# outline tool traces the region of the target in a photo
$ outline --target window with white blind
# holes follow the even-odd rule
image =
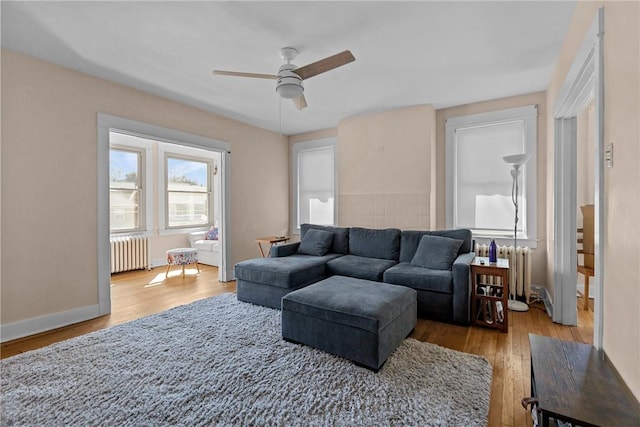
[[[166,153],[165,158],[165,228],[184,228],[209,225],[212,211],[211,177],[212,163],[210,159],[189,157]]]
[[[480,244],[491,238],[502,239],[508,244],[513,237],[515,210],[512,200],[513,183],[512,166],[503,161],[503,156],[526,153],[532,157],[521,168],[518,183],[518,240],[535,248],[536,230],[536,184],[537,110],[535,105],[447,119],[446,127],[447,163],[447,226],[453,228],[470,228]]]
[[[299,230],[300,224],[309,223],[327,225],[335,225],[335,139],[325,139],[323,140],[302,142],[294,144],[292,150],[293,172],[293,190],[295,230]]]
[[[153,192],[152,164],[153,158],[151,149],[153,142],[147,139],[117,131],[109,130],[109,221],[111,234],[139,232],[147,232],[153,228],[152,206]]]
[[[117,148],[111,147],[110,152],[109,182],[110,186],[110,232],[140,231],[144,228],[144,203],[145,199],[143,167],[144,161],[144,150],[133,148]]]

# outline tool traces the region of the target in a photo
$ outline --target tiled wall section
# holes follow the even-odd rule
[[[430,193],[393,193],[391,194],[339,194],[338,221],[339,226],[354,226],[372,228],[393,228],[423,230],[428,230],[430,226]]]

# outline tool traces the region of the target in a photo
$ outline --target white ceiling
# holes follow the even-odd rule
[[[337,126],[339,121],[347,117],[419,104],[430,104],[439,108],[543,90],[547,87],[575,6],[575,1],[448,2],[216,2],[13,2],[1,1],[2,46],[109,80],[287,135]],[[213,69],[275,74],[282,62],[278,50],[285,46],[295,47],[300,53],[294,63],[301,66],[349,48],[356,58],[355,62],[305,81],[305,94],[310,107],[299,112],[288,99],[281,102],[275,91],[275,81],[211,75]]]

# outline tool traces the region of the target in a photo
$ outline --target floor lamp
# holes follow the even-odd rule
[[[513,168],[510,173],[513,179],[512,190],[512,201],[515,207],[514,230],[514,251],[516,251],[516,261],[514,267],[515,276],[517,281],[518,264],[517,255],[517,227],[519,218],[518,217],[518,178],[521,166],[525,164],[531,156],[527,154],[516,154],[516,155],[503,156],[503,160]],[[508,310],[523,312],[528,311],[529,307],[526,303],[516,300],[515,297],[517,290],[513,291],[514,298],[508,300]]]

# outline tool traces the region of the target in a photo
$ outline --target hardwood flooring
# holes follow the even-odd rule
[[[419,340],[434,343],[454,350],[481,355],[487,358],[493,366],[493,378],[488,426],[518,426],[531,425],[529,415],[520,405],[521,398],[530,395],[530,358],[528,334],[532,333],[572,341],[591,344],[593,336],[593,313],[592,302],[590,311],[578,310],[578,326],[572,327],[553,324],[541,305],[534,305],[527,313],[509,312],[509,333],[488,329],[451,325],[423,319],[419,319],[412,337]],[[151,271],[136,271],[112,275],[112,314],[52,331],[1,344],[0,357],[4,358],[107,327],[225,292],[235,292],[235,282],[219,283],[217,268],[201,265],[201,275],[195,275],[195,268],[186,270],[186,277],[182,279],[180,269],[171,270],[168,279],[164,278],[165,268],[157,268]],[[582,308],[582,301],[579,297],[578,307]]]
[[[97,330],[163,311],[173,307],[227,292],[235,292],[235,282],[221,283],[218,279],[218,268],[200,264],[200,274],[196,275],[195,266],[186,266],[184,280],[181,276],[181,268],[173,267],[165,280],[166,267],[156,268],[150,271],[142,270],[118,273],[111,276],[111,314],[44,333],[1,344],[0,358],[4,358],[23,352],[31,350]]]

